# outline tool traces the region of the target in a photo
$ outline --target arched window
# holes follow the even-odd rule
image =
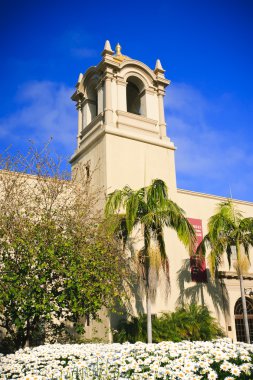
[[[234,309],[235,324],[236,330],[237,341],[247,342],[246,337],[243,318],[243,311],[242,300],[243,299],[239,298],[236,303]],[[253,339],[253,302],[250,298],[246,297],[246,303],[248,318],[249,327],[250,335],[250,340],[252,343]]]
[[[97,97],[96,82],[92,81],[87,89],[87,95],[88,97],[87,102],[90,113],[90,121],[92,121],[97,115]]]
[[[127,112],[128,112],[140,115],[141,104],[140,99],[139,91],[138,87],[134,84],[130,82],[127,85]]]
[[[126,94],[127,104],[127,112],[128,112],[139,115],[145,115],[145,111],[144,96],[144,87],[142,82],[139,78],[131,76],[127,80]]]
[[[98,99],[97,90],[97,85],[98,79],[96,75],[92,76],[87,82],[85,86],[85,94],[84,99],[82,105],[82,125],[83,123],[82,129],[83,129],[92,122],[93,119],[97,116],[98,112],[98,102],[97,97]]]

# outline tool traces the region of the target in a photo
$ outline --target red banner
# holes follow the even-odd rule
[[[204,256],[193,254],[190,259],[191,275],[192,281],[199,282],[207,282],[206,264]],[[188,220],[192,225],[195,231],[196,237],[196,241],[194,249],[195,253],[199,244],[202,242],[203,238],[202,220],[200,219],[188,218]]]

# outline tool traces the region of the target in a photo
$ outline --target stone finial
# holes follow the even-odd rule
[[[118,42],[115,49],[116,51],[116,56],[122,55],[121,50],[121,46]]]
[[[104,50],[111,51],[112,51],[111,46],[109,40],[106,40],[104,47]]]
[[[156,60],[156,65],[154,71],[155,74],[160,74],[158,73],[163,74],[164,74],[165,70],[163,68],[159,59]]]
[[[102,51],[101,55],[103,56],[107,54],[109,55],[113,55],[114,53],[114,52],[111,48],[111,46],[109,40],[106,40],[103,51]]]
[[[78,79],[77,83],[79,84],[83,78],[83,74],[81,72],[78,77]]]

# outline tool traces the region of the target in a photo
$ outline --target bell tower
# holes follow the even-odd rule
[[[135,189],[148,185],[156,178],[162,179],[168,184],[170,198],[176,197],[176,180],[174,158],[175,146],[166,135],[166,126],[164,112],[164,101],[165,89],[171,82],[164,77],[164,70],[158,59],[153,71],[146,64],[122,54],[121,47],[118,43],[114,52],[111,48],[109,41],[106,41],[102,54],[102,61],[96,66],[90,67],[84,74],[80,74],[76,86],[76,90],[72,97],[75,102],[78,113],[78,123],[77,146],[76,150],[70,161],[73,169],[79,160],[90,163],[91,169],[97,166],[98,168],[93,179],[98,186],[103,186],[109,192],[127,185]]]

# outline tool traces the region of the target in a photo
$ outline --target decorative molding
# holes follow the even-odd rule
[[[165,95],[165,91],[163,87],[163,89],[159,88],[158,90],[157,88],[157,95],[159,96],[160,95],[164,96]]]
[[[175,150],[174,144],[168,139],[170,138],[162,139],[164,140],[158,138],[145,136],[132,133],[130,133],[121,129],[108,126],[106,126],[105,129],[105,133],[106,133],[110,134],[129,139],[142,142],[149,144],[154,145],[165,148],[171,150]]]
[[[122,78],[120,77],[116,77],[116,81],[117,85],[121,85],[126,87],[127,86],[127,82]]]
[[[158,120],[151,119],[146,117],[142,115],[139,115],[124,111],[118,110],[117,109],[116,114],[119,116],[124,116],[129,118],[130,119],[134,119],[140,121],[141,121],[155,125],[157,125],[158,121]]]
[[[91,129],[92,129],[99,124],[99,126],[103,124],[103,112],[102,112],[94,118],[86,127],[82,130],[80,135],[82,139]]]
[[[145,93],[147,94],[154,95],[155,93],[155,88],[153,87],[154,88],[149,88],[145,89]]]
[[[96,101],[88,98],[84,98],[81,102],[81,105],[84,106],[87,104],[91,104],[96,105]]]
[[[153,71],[145,64],[137,60],[129,59],[130,60],[126,60],[121,63],[120,68],[121,70],[127,66],[137,67],[143,71],[147,73],[145,74],[149,74],[147,75],[153,79],[151,80],[155,80],[157,79]]]
[[[218,201],[223,201],[229,198],[227,197],[203,193],[191,191],[192,190],[179,189],[178,187],[177,192],[179,193],[192,196],[198,197],[202,197],[212,199],[214,199]],[[245,201],[241,200],[233,199],[233,203],[247,205],[253,207],[253,202]]]
[[[84,98],[84,93],[78,90],[77,89],[71,97],[71,100],[76,101],[82,100],[83,96]]]
[[[232,271],[220,271],[219,270],[218,275],[220,278],[231,279],[238,279],[239,281],[239,278],[237,273]],[[253,273],[246,273],[248,274],[244,274],[243,277],[244,280],[253,280]]]
[[[161,147],[170,150],[175,150],[174,144],[168,139],[170,138],[163,139],[135,134],[121,129],[109,126],[105,126],[103,123],[103,113],[99,114],[88,126],[83,129],[82,134],[82,138],[79,149],[74,154],[70,159],[69,163],[72,163],[82,155],[90,146],[94,144],[107,134],[118,136],[124,138],[141,142]]]

